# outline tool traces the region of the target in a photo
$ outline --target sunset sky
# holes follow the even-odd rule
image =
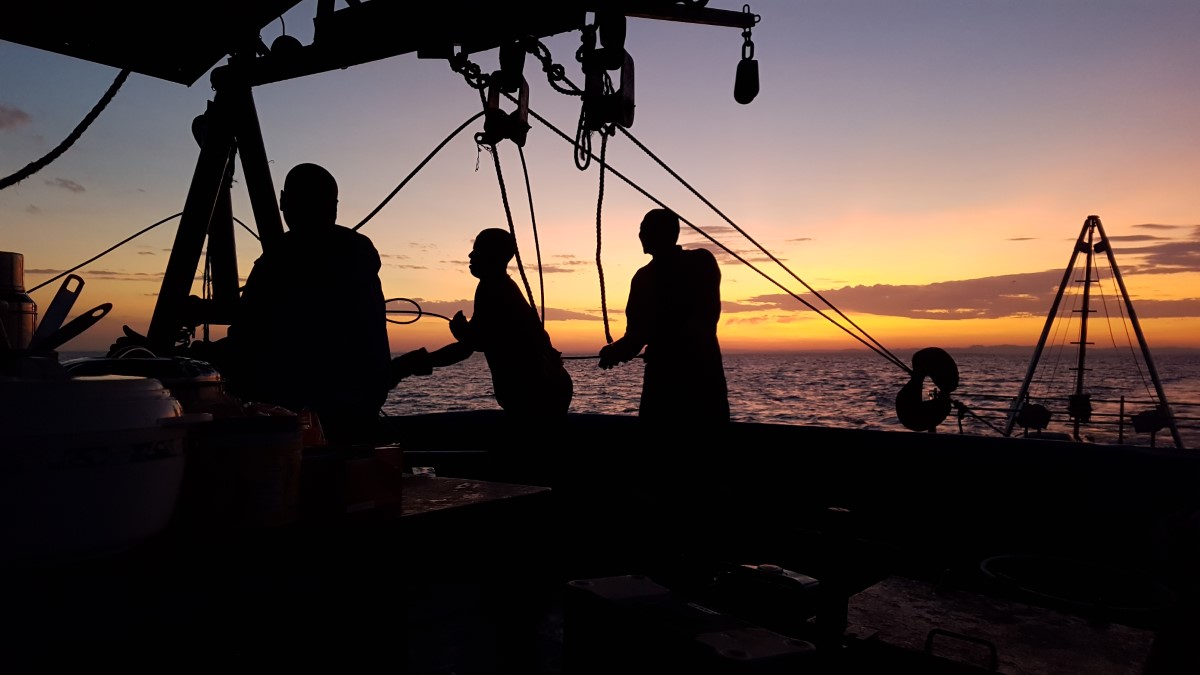
[[[856,348],[859,343],[787,293],[812,299],[794,273],[889,349],[1035,343],[1086,217],[1100,216],[1151,348],[1200,344],[1200,2],[1182,0],[761,0],[749,6],[762,20],[752,32],[762,91],[749,106],[733,101],[733,79],[743,42],[739,29],[630,18],[626,46],[635,64],[637,116],[628,131],[718,210],[708,207],[620,132],[608,141],[607,160],[614,169],[718,242],[685,228],[684,245],[710,247],[722,261],[724,309],[719,334],[725,350]],[[85,135],[52,165],[0,194],[0,250],[22,252],[30,289],[183,207],[198,152],[189,126],[213,95],[206,75],[189,87],[134,73]],[[293,164],[315,161],[331,170],[341,183],[339,221],[352,227],[373,210],[448,134],[480,109],[478,94],[443,60],[422,60],[411,54],[255,89],[255,99],[277,189]],[[538,236],[535,243],[520,153],[509,141],[498,149],[526,273],[537,297],[543,284],[549,329],[559,350],[592,355],[605,343],[600,275],[596,264],[599,164],[577,170],[570,143],[533,119],[525,151]],[[474,284],[465,264],[474,234],[486,227],[508,227],[492,157],[474,144],[478,121],[457,136],[363,228],[383,255],[382,281],[388,298],[413,298],[435,314],[469,313]],[[0,175],[10,175],[48,152],[67,136],[113,82],[118,69],[0,41]],[[173,220],[77,272],[86,283],[72,314],[112,301],[113,313],[64,349],[105,349],[126,325],[146,331],[178,220]],[[629,278],[645,261],[636,234],[642,213],[659,205],[611,173],[606,173],[601,214],[603,286],[612,337],[620,337]],[[531,109],[573,137],[580,101],[553,91],[531,57],[526,64]],[[429,318],[390,330],[394,352],[451,341],[445,320]],[[310,42],[316,1],[305,1],[261,32],[267,45],[284,32]],[[543,40],[571,80],[582,87],[575,31]],[[239,267],[244,277],[260,250],[254,237],[238,231]],[[235,185],[235,216],[254,226],[243,184]],[[295,327],[336,318],[337,307],[314,307]],[[60,285],[56,281],[31,294],[43,311]],[[495,51],[471,56],[486,72],[498,67]],[[741,11],[743,4],[711,0],[709,7]]]

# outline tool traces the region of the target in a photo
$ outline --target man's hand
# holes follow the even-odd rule
[[[127,325],[123,325],[124,336],[120,337],[110,346],[107,354],[108,358],[120,358],[128,356],[145,357],[155,357],[151,348],[149,339],[133,330]]]
[[[449,327],[452,335],[459,341],[464,341],[468,330],[468,321],[460,309],[452,318],[449,323]]]
[[[390,387],[394,388],[404,377],[415,376],[426,376],[432,374],[432,362],[429,354],[425,348],[421,348],[393,358],[390,364]]]
[[[610,344],[601,348],[599,352],[599,367],[606,370],[611,368],[620,363],[618,352],[614,344]]]

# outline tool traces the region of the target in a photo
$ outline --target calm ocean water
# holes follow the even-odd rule
[[[895,414],[895,395],[909,379],[906,372],[872,351],[777,353],[729,353],[724,356],[732,419],[739,421],[905,431]],[[952,397],[972,412],[962,419],[963,433],[997,436],[1004,427],[1008,407],[1018,394],[1030,364],[1033,350],[1007,349],[950,351],[960,371],[960,385]],[[1088,352],[1083,390],[1092,397],[1094,423],[1081,428],[1083,438],[1099,442],[1117,442],[1121,396],[1125,396],[1125,417],[1152,407],[1156,395],[1146,362],[1125,351],[1095,350]],[[406,378],[391,393],[382,411],[390,415],[497,408],[485,359],[478,353],[465,361],[435,372],[433,376]],[[642,380],[642,363],[640,358],[607,371],[598,368],[596,357],[567,357],[566,364],[574,380],[573,412],[636,415]],[[1162,350],[1153,352],[1154,366],[1177,421],[1185,448],[1200,449],[1200,350]],[[1029,388],[1030,399],[1048,406],[1055,414],[1048,431],[1072,432],[1064,398],[1074,391],[1078,371],[1077,354],[1048,350],[1040,358]],[[1134,435],[1127,423],[1124,442],[1149,446],[1149,434]],[[959,432],[958,420],[953,413],[938,429],[945,434]],[[1162,430],[1155,443],[1170,447],[1169,431]],[[63,353],[60,359],[104,355],[100,353]],[[911,353],[897,352],[896,356],[911,364]]]
[[[877,354],[865,351],[729,354],[724,357],[733,420],[742,421],[905,431],[895,415],[895,396],[909,378],[906,372]],[[998,436],[1005,423],[1007,406],[1019,393],[1032,357],[1031,350],[950,351],[959,368],[961,384],[952,397],[971,411],[962,421],[962,432]],[[1088,353],[1083,391],[1092,395],[1094,424],[1081,428],[1081,436],[1099,442],[1116,442],[1119,436],[1116,421],[1124,395],[1126,416],[1152,407],[1155,391],[1146,364],[1130,354],[1096,350]],[[389,415],[498,408],[492,396],[489,370],[481,354],[435,373],[432,377],[407,378],[392,393],[383,411]],[[643,364],[638,359],[608,371],[599,369],[595,358],[567,358],[567,366],[575,382],[574,412],[636,415]],[[1200,449],[1200,351],[1163,350],[1152,355],[1165,395],[1177,417],[1184,447]],[[1074,391],[1078,370],[1077,355],[1046,353],[1040,358],[1028,391],[1033,400],[1054,396],[1063,400],[1042,402],[1056,414],[1047,431],[1072,431],[1065,410],[1065,397]],[[1127,424],[1124,441],[1146,446],[1151,442],[1148,435],[1133,436]],[[951,434],[960,430],[953,412],[938,430]],[[1157,444],[1171,446],[1169,431],[1160,431]],[[912,353],[895,354],[909,364]]]

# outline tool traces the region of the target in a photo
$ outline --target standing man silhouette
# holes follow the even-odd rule
[[[639,236],[645,253],[653,259],[636,272],[632,280],[626,308],[626,330],[624,336],[600,350],[599,368],[608,369],[635,358],[645,346],[645,366],[639,412],[640,420],[657,425],[682,424],[684,429],[709,428],[727,423],[730,416],[726,381],[717,333],[717,326],[721,308],[719,267],[713,254],[705,249],[685,249],[677,243],[680,227],[679,217],[668,209],[652,209],[641,220]]]
[[[289,229],[278,242],[257,259],[242,291],[241,304],[228,332],[234,360],[229,380],[230,391],[245,399],[275,404],[298,412],[307,407],[316,412],[328,440],[336,445],[374,442],[380,410],[389,392],[390,347],[386,327],[385,301],[378,273],[381,267],[380,255],[368,237],[336,223],[338,188],[335,178],[321,166],[305,162],[288,171],[280,198],[280,207]]]

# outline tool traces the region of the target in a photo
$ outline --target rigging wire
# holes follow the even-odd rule
[[[817,307],[795,293],[750,262],[680,215],[680,220],[733,258],[737,260],[792,297],[799,302],[823,317],[871,350],[879,354],[906,372],[911,374],[912,370],[908,365],[851,331]],[[608,170],[650,200],[663,208],[669,208],[667,205],[608,164]],[[572,139],[531,108],[527,113],[569,142],[574,143]]]
[[[902,361],[871,336],[821,294],[796,274],[785,264],[747,233],[651,151],[626,129],[620,128],[623,134],[681,184],[745,238],[815,296],[819,299],[879,348],[886,358],[901,365]]]
[[[31,288],[27,292],[35,291],[95,261],[145,233],[183,214],[180,212],[167,217],[130,236],[99,254]],[[255,239],[259,239],[259,235],[252,230],[249,226],[238,218],[234,217],[234,222],[240,225]]]
[[[181,216],[182,212],[167,217],[150,225],[93,257],[27,290],[27,292],[33,292],[95,261],[145,233],[173,219]]]
[[[351,229],[356,230],[361,228],[383,209],[383,208],[420,170],[458,134],[469,125],[484,115],[482,111],[471,116],[445,138],[412,170],[382,202],[356,225]]]
[[[241,220],[233,216],[233,221],[241,226],[245,230],[253,237],[257,240],[260,240],[260,236]]]
[[[1112,295],[1116,304],[1119,318],[1124,329],[1125,343],[1139,380],[1149,399],[1156,404],[1160,403],[1158,395],[1151,383],[1147,381],[1147,375],[1142,368],[1142,360],[1138,358],[1138,353],[1135,349],[1134,341],[1130,334],[1130,326],[1131,322],[1125,313],[1125,305],[1116,298],[1122,297],[1116,282],[1116,277],[1110,265],[1108,278],[1112,285]],[[1102,304],[1104,308],[1111,341],[1115,350],[1117,346],[1117,341],[1112,329],[1112,320],[1108,313],[1108,307],[1107,296],[1104,295],[1103,284],[1096,284],[1102,296]]]
[[[540,239],[537,228],[532,192],[527,163],[522,146],[518,145],[518,152],[520,156],[529,207],[530,217],[537,261],[537,265],[541,308],[541,322],[544,328],[546,317],[544,275],[540,247]]]
[[[127,79],[131,71],[127,69],[120,71],[109,88],[93,108],[62,142],[45,156],[27,165],[13,174],[0,180],[0,190],[7,188],[33,175],[54,161],[75,143],[106,107]]]
[[[911,368],[887,349],[822,295],[805,282],[781,261],[767,250],[659,158],[627,130],[622,127],[621,131],[645,153],[718,215],[786,272],[857,330],[865,339],[854,333],[819,309],[786,288],[685,219],[680,219],[703,236],[780,288],[797,300],[906,372],[911,373]],[[577,127],[575,140],[569,137],[531,109],[528,113],[574,146],[576,167],[586,169],[593,155],[591,150],[590,135],[585,132],[582,114]],[[560,72],[556,72],[550,83],[555,90],[572,95],[582,90]],[[543,62],[543,70],[549,74],[552,70],[548,52],[540,42],[534,54]],[[664,208],[668,208],[664,203],[653,197],[619,173],[614,170],[615,175]],[[604,296],[603,276],[601,272],[602,310],[604,314],[606,338],[611,344],[612,339],[609,331]],[[602,172],[607,165],[604,160],[607,136],[603,136],[600,162]],[[554,80],[562,80],[570,87],[570,91],[565,91],[557,86]],[[611,79],[605,82],[607,92],[611,92]],[[599,266],[599,245],[596,259]],[[513,96],[506,94],[511,101]]]

